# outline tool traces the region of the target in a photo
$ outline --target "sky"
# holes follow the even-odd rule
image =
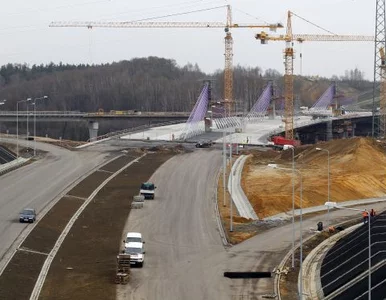
[[[288,9],[314,24],[337,34],[374,35],[375,28],[375,0],[184,0],[144,0],[140,1],[128,0],[36,0],[32,1],[20,0],[7,1],[0,0],[2,8],[0,12],[0,65],[11,63],[44,64],[52,62],[57,63],[61,62],[75,64],[84,63],[93,64],[108,63],[140,57],[155,56],[174,59],[180,67],[188,63],[198,64],[202,71],[209,73],[224,68],[224,30],[203,28],[191,29],[177,29],[173,28],[153,29],[138,28],[134,29],[122,28],[52,28],[48,25],[53,21],[134,21],[165,16],[154,21],[206,21],[226,22],[226,5],[231,4],[234,23],[264,24],[282,22],[285,26]],[[306,42],[301,45],[295,44],[294,74],[329,77],[333,75],[344,75],[345,70],[357,68],[365,73],[366,79],[373,80],[374,42]],[[260,67],[264,70],[272,68],[284,74],[283,53],[285,43],[281,41],[272,41],[263,46],[253,36],[262,29],[232,29],[234,43],[234,64],[249,67]],[[326,34],[326,32],[297,17],[292,18],[293,33],[299,34],[312,33]],[[271,34],[284,34],[286,29],[281,29]],[[192,11],[201,11],[177,16],[169,16]],[[300,52],[303,58],[299,60]]]

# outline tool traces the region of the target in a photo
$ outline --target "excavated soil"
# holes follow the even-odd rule
[[[105,172],[98,170],[89,176],[83,179],[81,182],[68,192],[68,195],[85,199],[87,199],[96,188],[105,180],[110,176],[111,176],[111,172]],[[108,166],[105,166],[104,169],[108,169]],[[119,158],[117,159],[121,159],[123,158]]]
[[[41,293],[40,300],[56,299],[60,300],[69,299],[92,299],[96,300],[115,299],[116,286],[113,282],[115,273],[116,263],[115,259],[122,245],[121,234],[129,214],[132,197],[138,194],[140,183],[149,179],[154,171],[163,163],[170,158],[172,154],[158,153],[156,154],[148,154],[137,163],[133,164],[112,180],[99,192],[94,200],[89,204],[75,223],[56,256],[52,264]]]
[[[35,227],[22,244],[21,248],[45,253],[49,253],[53,247],[56,241],[72,216],[79,208],[83,203],[85,201],[77,198],[69,197],[62,197],[56,204],[43,218]]]
[[[319,147],[330,151],[330,201],[338,202],[352,200],[379,197],[386,195],[386,179],[385,174],[386,168],[385,143],[367,138],[355,138],[351,139],[335,140],[321,144],[299,147],[295,149],[295,167],[301,172],[303,180],[303,208],[322,205],[327,201],[328,184],[327,151],[318,151],[314,148]],[[260,219],[287,211],[292,209],[292,150],[280,152],[271,150],[264,152],[256,152],[247,160],[243,170],[242,187]],[[300,208],[300,176],[297,174],[295,182],[295,207]],[[280,167],[290,169],[287,171],[269,168],[267,164],[276,164]]]
[[[34,286],[43,264],[46,258],[46,255],[22,251],[17,251],[8,265],[0,277],[0,299],[4,300],[23,299],[29,299]]]

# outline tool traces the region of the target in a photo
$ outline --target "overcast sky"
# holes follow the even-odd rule
[[[0,0],[2,7],[0,14],[0,65],[8,63],[21,63],[36,64],[53,62],[76,63],[105,63],[141,57],[156,56],[175,59],[182,66],[189,62],[198,64],[203,71],[210,72],[224,68],[224,31],[220,29],[119,29],[48,28],[50,21],[131,21],[227,5],[232,5],[234,23],[252,23],[257,24],[279,22],[286,23],[286,12],[290,10],[310,21],[337,34],[374,35],[375,0],[198,0],[144,0],[140,1],[128,0],[16,0],[10,1]],[[372,79],[373,75],[374,44],[370,42],[307,42],[300,46],[296,44],[295,75],[300,73],[299,52],[303,54],[302,75],[319,75],[324,76],[343,75],[345,70],[357,68],[364,71],[367,79]],[[253,38],[258,29],[233,29],[234,47],[234,64],[253,67],[258,66],[264,70],[272,68],[284,73],[283,54],[284,42],[271,42],[267,45],[262,45]],[[213,10],[156,20],[163,21],[215,21],[226,22],[226,8],[219,8]],[[326,33],[298,18],[293,17],[293,33]],[[285,29],[277,32],[284,34]]]

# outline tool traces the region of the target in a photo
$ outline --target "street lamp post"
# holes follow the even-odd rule
[[[230,232],[233,232],[233,199],[232,195],[233,191],[233,181],[232,162],[232,138],[230,133],[229,137],[230,145],[230,171],[229,175],[230,181]]]
[[[294,147],[290,148],[292,151],[292,268],[294,268],[294,264],[295,246],[295,168],[294,151]]]
[[[44,97],[35,98],[33,103],[31,104],[34,105],[34,156],[36,156],[36,111],[37,101],[39,100],[48,99],[48,96],[42,96]]]
[[[372,287],[371,280],[371,217],[369,213],[366,209],[359,209],[351,208],[340,206],[338,206],[336,202],[326,202],[325,205],[330,208],[331,207],[339,209],[354,210],[354,211],[365,212],[365,210],[368,214],[368,299],[371,300],[371,291]]]
[[[267,165],[272,168],[287,171],[292,171],[294,175],[295,172],[299,175],[300,179],[300,220],[299,224],[300,236],[300,263],[299,270],[300,274],[299,293],[299,299],[302,300],[303,298],[303,272],[302,268],[303,260],[303,247],[302,226],[302,208],[303,188],[303,183],[302,176],[301,172],[293,167],[292,169],[278,167],[276,164],[272,164],[274,165]],[[293,228],[293,238],[294,236],[294,226]],[[294,247],[292,250],[293,254],[294,252]],[[294,244],[294,237],[293,239],[293,246]],[[294,212],[293,210],[293,214],[294,216]],[[294,191],[293,194],[294,196]]]
[[[16,115],[17,123],[16,133],[17,137],[17,158],[19,158],[19,142],[18,125],[18,107],[19,103],[28,102],[32,100],[31,98],[28,98],[24,100],[17,101],[17,117]],[[27,106],[28,108],[28,105]]]
[[[227,132],[223,131],[223,205],[225,208],[226,204],[226,151],[226,133]]]
[[[328,193],[327,202],[330,202],[330,154],[329,150],[322,148],[316,148],[317,151],[323,151],[327,152],[327,156],[328,170]],[[330,225],[330,209],[328,206],[327,217],[327,227],[331,226]]]
[[[4,105],[6,101],[7,100],[2,100],[4,101],[0,102],[0,106]],[[0,135],[1,133],[1,125],[0,127]]]

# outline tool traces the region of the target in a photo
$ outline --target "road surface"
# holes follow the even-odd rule
[[[292,224],[290,223],[264,231],[241,244],[225,249],[221,242],[211,201],[216,171],[221,165],[221,151],[201,149],[193,153],[176,156],[158,169],[152,178],[158,187],[156,200],[146,202],[144,209],[131,211],[125,231],[139,231],[144,235],[146,256],[144,268],[133,269],[131,283],[126,286],[117,286],[118,300],[161,299],[227,299],[232,300],[261,298],[262,295],[272,295],[274,291],[274,278],[250,279],[228,279],[223,277],[223,271],[242,271],[271,272],[291,249],[292,243]],[[303,219],[303,237],[311,236],[319,221],[327,222],[326,213]],[[337,210],[329,213],[333,224],[348,216],[356,216],[356,211]],[[378,211],[386,210],[386,203],[370,204],[370,206]],[[299,240],[299,222],[295,222],[296,244]]]
[[[29,231],[32,225],[18,222],[18,214],[20,210],[26,207],[31,207],[37,209],[37,218],[47,204],[60,195],[66,187],[101,163],[107,160],[110,155],[105,153],[90,151],[70,151],[53,145],[36,142],[37,148],[48,153],[36,161],[4,175],[0,176],[0,188],[1,192],[0,203],[0,273],[3,268],[6,261],[16,248],[21,240]],[[6,141],[10,143],[15,142],[13,138]],[[21,145],[26,141],[19,141]]]
[[[148,300],[157,299],[179,300],[184,299],[229,299],[229,281],[221,275],[223,271],[223,257],[226,253],[218,231],[214,212],[213,199],[216,176],[221,164],[221,152],[216,150],[201,149],[192,153],[180,155],[173,158],[160,167],[151,178],[155,183],[157,187],[155,200],[147,200],[143,209],[133,210],[130,214],[126,230],[139,231],[144,235],[146,253],[144,268],[133,268],[131,282],[126,286],[117,285],[118,293],[118,299],[144,299]]]

